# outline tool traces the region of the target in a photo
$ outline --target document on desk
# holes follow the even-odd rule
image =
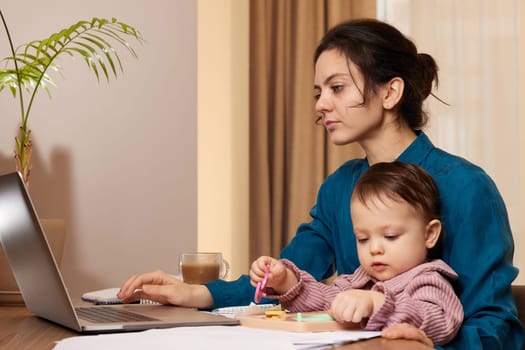
[[[280,349],[299,350],[325,349],[332,346],[380,336],[380,332],[360,331],[347,331],[304,333],[257,329],[240,326],[203,326],[201,327],[181,327],[165,329],[154,329],[141,332],[109,334],[88,336],[80,336],[63,339],[55,345],[54,350],[112,350],[121,348],[126,350],[163,349],[179,349],[206,350],[210,349],[210,343],[217,349],[243,350],[247,349],[256,350]]]

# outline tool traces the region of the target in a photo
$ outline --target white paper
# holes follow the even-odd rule
[[[380,332],[350,331],[303,333],[257,329],[240,326],[204,326],[202,327],[181,327],[165,329],[156,329],[140,332],[110,334],[72,337],[61,340],[55,345],[54,350],[111,350],[118,349],[135,350],[154,349],[158,350],[169,349],[176,349],[209,350],[211,345],[214,349],[227,349],[232,350],[241,349],[260,350],[277,349],[281,350],[314,349],[322,349],[331,345],[379,336]]]
[[[329,348],[335,345],[340,345],[381,336],[379,331],[342,331],[325,332],[297,333],[297,337],[293,341],[294,349],[298,350],[305,349],[324,349]]]

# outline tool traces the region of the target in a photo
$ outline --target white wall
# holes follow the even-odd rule
[[[74,295],[90,289],[119,285],[129,274],[159,268],[176,273],[178,252],[197,249],[197,3],[192,0],[164,0],[160,1],[130,0],[94,0],[86,2],[62,0],[36,1],[2,0],[1,8],[8,22],[13,38],[17,44],[44,37],[79,20],[95,17],[115,17],[138,28],[147,40],[144,45],[134,45],[140,58],[135,60],[121,50],[125,72],[108,84],[102,80],[99,84],[81,60],[62,59],[63,77],[53,76],[58,88],[53,88],[51,101],[45,94],[38,95],[29,124],[34,136],[34,162],[31,192],[40,217],[65,219],[66,238],[62,269],[67,283]],[[5,91],[0,94],[0,173],[13,171],[14,138],[19,118],[17,102]],[[0,31],[0,58],[9,54],[3,27]]]

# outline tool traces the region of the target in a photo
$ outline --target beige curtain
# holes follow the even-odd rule
[[[278,256],[282,249],[294,235],[298,225],[310,219],[308,213],[315,201],[318,188],[325,177],[345,161],[363,154],[356,146],[335,147],[329,143],[323,127],[315,124],[313,89],[313,54],[318,42],[328,28],[344,20],[362,17],[375,17],[375,1],[359,0],[253,0],[250,4],[250,243],[250,261],[261,255]]]
[[[525,267],[525,187],[522,182],[525,175],[525,131],[523,90],[525,83],[523,79],[523,60],[525,28],[525,12],[522,0],[503,0],[496,2],[488,0],[429,0],[425,1],[411,0],[381,0],[378,5],[380,18],[393,24],[416,41],[419,50],[430,54],[435,58],[440,69],[438,95],[451,105],[444,105],[431,97],[426,104],[430,115],[430,124],[427,132],[435,144],[447,151],[462,156],[484,168],[494,180],[505,200],[515,241],[514,263],[523,271]],[[517,283],[525,284],[525,275],[522,271],[517,279]]]

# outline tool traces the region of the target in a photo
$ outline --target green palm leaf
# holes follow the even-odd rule
[[[114,18],[110,20],[94,18],[90,21],[80,21],[66,29],[60,31],[43,40],[36,40],[17,48],[15,57],[6,57],[7,62],[16,60],[21,64],[19,71],[33,74],[23,74],[20,83],[28,92],[35,87],[43,87],[54,85],[47,72],[51,67],[57,71],[61,68],[55,64],[56,59],[64,54],[72,56],[80,56],[99,80],[102,74],[108,82],[111,76],[117,77],[118,70],[123,71],[121,60],[117,51],[113,46],[117,44],[124,47],[134,57],[138,56],[123,36],[130,36],[140,42],[144,41],[141,35],[134,27],[118,21]],[[7,85],[13,90],[17,80],[16,71],[11,69],[0,70],[0,90]]]
[[[51,97],[49,87],[55,85],[49,74],[50,71],[60,72],[61,68],[57,63],[57,58],[64,55],[73,57],[80,56],[98,80],[102,77],[109,81],[112,76],[116,78],[119,71],[123,71],[122,61],[115,46],[122,47],[132,56],[136,58],[137,54],[126,39],[131,38],[142,44],[143,38],[137,29],[116,19],[94,18],[90,21],[80,21],[73,25],[49,36],[45,39],[32,41],[15,49],[4,17],[0,9],[0,14],[10,45],[12,55],[3,59],[6,68],[0,68],[0,92],[5,89],[9,89],[13,96],[19,98],[21,115],[21,124],[19,134],[15,139],[17,148],[16,157],[23,168],[30,154],[26,156],[25,152],[26,148],[31,148],[30,132],[27,128],[27,124],[30,113],[37,91],[41,88]],[[24,90],[29,99],[26,107],[23,94]]]

